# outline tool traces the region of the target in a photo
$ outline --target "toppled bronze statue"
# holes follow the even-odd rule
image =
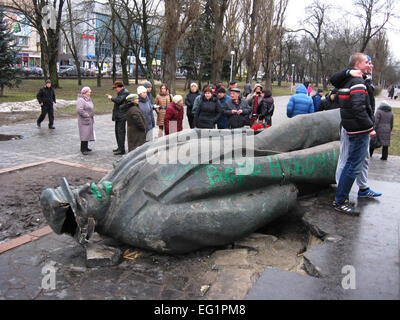
[[[145,144],[128,154],[115,164],[115,168],[99,182],[71,188],[64,177],[60,188],[43,190],[40,200],[43,212],[50,226],[56,234],[67,233],[76,238],[83,245],[94,231],[135,247],[169,253],[184,253],[204,247],[228,244],[247,235],[287,212],[295,205],[298,193],[311,184],[325,186],[335,183],[335,173],[339,151],[339,127],[340,117],[337,109],[291,118],[278,126],[269,128],[253,137],[252,130],[239,130],[233,135],[231,130],[187,130],[170,135]],[[240,155],[232,159],[232,154]]]

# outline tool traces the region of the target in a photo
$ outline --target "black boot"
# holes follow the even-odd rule
[[[88,155],[88,149],[87,151],[88,145],[88,141],[81,141],[81,151],[83,155]]]

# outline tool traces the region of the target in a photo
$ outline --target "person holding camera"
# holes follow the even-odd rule
[[[252,111],[251,115],[250,116],[249,125],[252,126],[254,122],[258,119],[259,114],[257,112],[259,105],[263,99],[262,95],[263,87],[259,84],[257,83],[254,88],[253,93],[247,96],[246,100]]]

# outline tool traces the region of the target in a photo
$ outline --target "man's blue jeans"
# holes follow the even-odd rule
[[[368,152],[369,142],[369,134],[358,134],[360,135],[349,136],[349,141],[348,158],[345,166],[341,174],[339,181],[335,198],[337,205],[343,204],[346,199],[349,199],[349,194],[353,184],[356,178],[361,171],[363,163]]]

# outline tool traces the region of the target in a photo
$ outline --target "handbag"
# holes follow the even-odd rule
[[[380,148],[382,145],[377,136],[376,134],[375,136],[370,139],[370,148],[377,149],[375,148]]]

